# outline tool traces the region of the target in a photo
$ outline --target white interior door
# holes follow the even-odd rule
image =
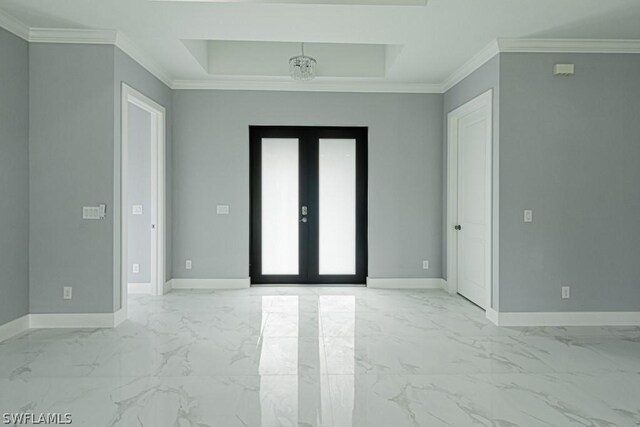
[[[481,103],[463,114],[457,120],[457,152],[458,156],[457,179],[457,213],[458,219],[456,227],[457,245],[457,267],[458,293],[485,309],[490,305],[488,288],[491,284],[491,138],[491,106]]]

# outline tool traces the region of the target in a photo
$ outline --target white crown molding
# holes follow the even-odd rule
[[[374,289],[446,289],[446,281],[441,278],[373,278],[367,277],[367,287]]]
[[[29,33],[29,42],[36,43],[91,44],[116,44],[117,31],[113,30],[79,29],[38,28],[30,28]]]
[[[498,44],[496,40],[493,40],[470,59],[452,73],[442,82],[441,87],[442,92],[446,92],[458,83],[464,79],[495,56],[500,53]]]
[[[451,74],[441,85],[443,93],[447,91],[483,65],[496,55],[500,53],[592,53],[615,54],[640,54],[640,40],[587,39],[521,39],[499,38],[491,42]]]
[[[597,53],[615,54],[617,53],[632,54],[636,54],[640,53],[640,40],[587,39],[507,39],[501,38],[496,40],[501,53]]]
[[[289,80],[253,80],[227,79],[225,80],[174,80],[172,89],[181,90],[246,90],[279,91],[322,92],[357,92],[380,93],[442,93],[441,84],[404,83],[372,82],[358,81],[346,82],[315,80],[311,82],[297,82]]]
[[[31,28],[29,31],[29,36],[28,40],[33,43],[52,43],[75,44],[99,44],[114,45],[121,50],[166,85],[171,88],[173,80],[169,74],[153,59],[136,46],[132,41],[121,32],[113,30],[73,29],[63,29]]]
[[[0,11],[0,26],[8,31],[21,38],[28,41],[29,37],[29,26],[28,26],[19,20],[1,10]]]
[[[121,32],[117,32],[115,40],[115,45],[121,50],[149,72],[161,81],[167,86],[171,88],[173,84],[173,79],[169,73],[154,59],[143,51],[133,42]]]
[[[185,90],[253,90],[276,91],[331,92],[404,93],[444,93],[475,71],[496,55],[500,53],[613,53],[636,54],[640,53],[640,40],[574,39],[521,39],[501,38],[495,39],[447,77],[443,82],[434,84],[422,83],[393,83],[381,81],[327,81],[322,79],[311,82],[303,83],[286,80],[248,80],[244,79],[174,80],[169,73],[154,59],[139,48],[121,32],[114,30],[41,28],[32,28],[0,9],[0,27],[30,42],[41,43],[108,44],[116,46],[165,84],[172,89]]]

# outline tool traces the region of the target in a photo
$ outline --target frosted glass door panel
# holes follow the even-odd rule
[[[319,139],[319,275],[351,275],[356,274],[356,139]]]
[[[299,201],[299,157],[298,153],[299,145],[299,139],[289,139],[263,138],[262,143],[261,174],[262,187],[261,191],[262,205],[262,275],[299,275],[299,221],[298,217]]]

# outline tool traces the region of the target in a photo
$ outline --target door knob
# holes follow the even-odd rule
[[[455,224],[454,229],[459,231],[460,229],[461,231],[461,225],[456,225]]]

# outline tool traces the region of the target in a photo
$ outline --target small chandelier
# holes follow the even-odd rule
[[[317,62],[313,57],[307,56],[304,53],[304,43],[301,43],[301,55],[295,56],[289,59],[289,69],[291,77],[295,80],[300,81],[307,81],[311,80],[315,78],[315,70]]]

